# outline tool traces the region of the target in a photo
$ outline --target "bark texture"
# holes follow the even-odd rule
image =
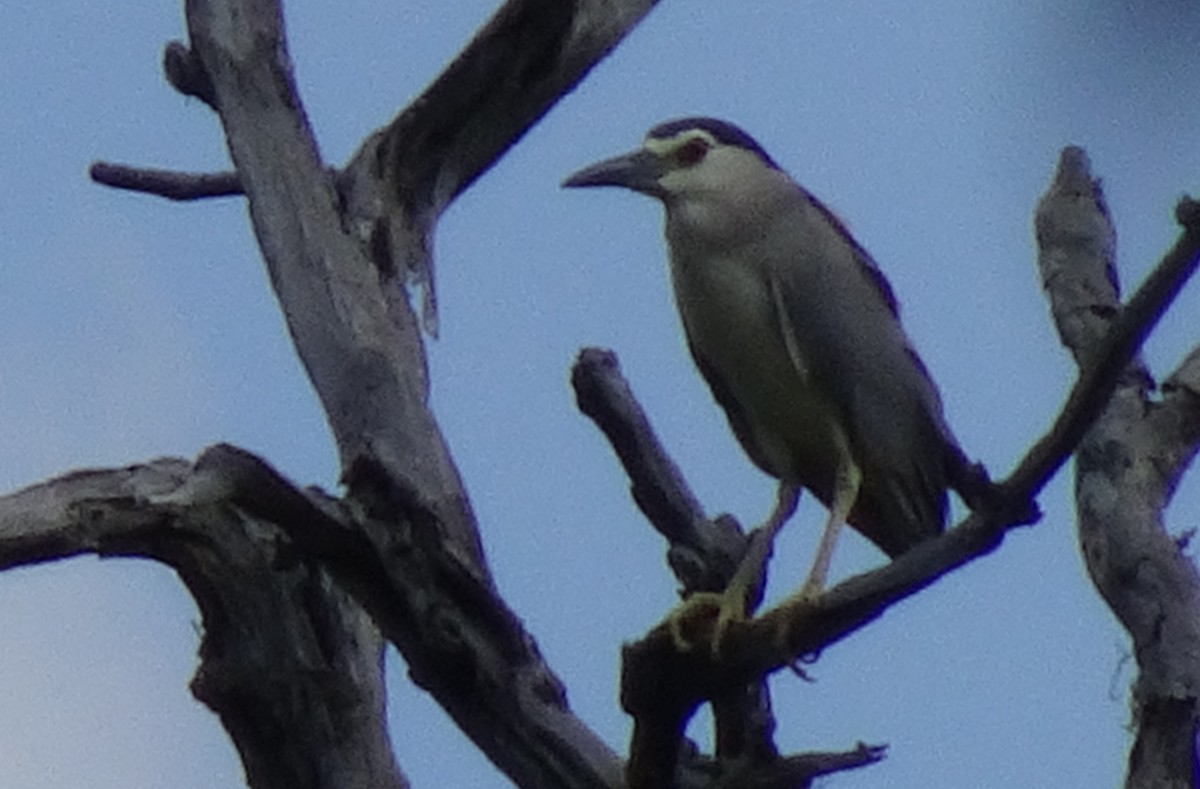
[[[1139,358],[1123,369],[1115,393],[1095,425],[1085,435],[1076,453],[1075,492],[1080,547],[1092,582],[1131,637],[1138,670],[1132,696],[1135,737],[1125,785],[1131,789],[1183,789],[1200,785],[1197,751],[1200,714],[1200,578],[1187,549],[1190,536],[1172,537],[1162,517],[1180,478],[1200,448],[1200,347],[1196,348],[1166,378],[1156,399],[1153,375]],[[1116,237],[1099,181],[1093,178],[1085,152],[1077,148],[1064,149],[1053,182],[1039,205],[1036,223],[1040,268],[1061,339],[1084,371],[1094,365],[1118,316],[1139,308],[1136,299],[1122,306],[1115,264]],[[1176,211],[1192,246],[1170,253],[1195,263],[1195,237],[1200,236],[1200,205],[1185,200]]]
[[[394,761],[387,732],[382,664],[384,642],[370,618],[318,563],[298,552],[275,523],[254,517],[231,502],[227,482],[183,460],[167,459],[121,469],[77,472],[0,498],[0,569],[87,553],[155,559],[175,569],[194,597],[204,620],[199,669],[192,682],[193,693],[217,713],[241,756],[249,785],[256,787],[312,787],[322,789],[404,789],[409,786]]]

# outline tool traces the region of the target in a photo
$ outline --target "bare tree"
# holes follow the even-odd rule
[[[200,606],[205,630],[193,693],[216,712],[235,742],[252,787],[406,787],[389,745],[383,719],[382,649],[389,641],[403,654],[412,674],[502,772],[524,787],[803,787],[820,774],[865,766],[883,757],[883,748],[861,744],[835,753],[778,754],[765,678],[869,624],[887,608],[998,547],[1009,529],[1037,520],[1036,495],[1074,451],[1081,548],[1096,586],[1133,637],[1140,672],[1135,687],[1138,733],[1126,784],[1132,787],[1193,786],[1200,677],[1200,589],[1194,564],[1163,528],[1162,511],[1200,443],[1200,348],[1189,355],[1151,399],[1153,382],[1137,356],[1141,344],[1200,259],[1200,206],[1185,199],[1178,208],[1181,239],[1128,302],[1118,300],[1113,227],[1083,151],[1067,148],[1037,215],[1040,266],[1063,342],[1074,352],[1081,374],[1058,418],[1007,478],[992,484],[965,522],[879,569],[845,580],[811,603],[794,600],[728,630],[721,651],[679,650],[663,624],[624,651],[621,702],[636,724],[624,759],[570,712],[562,684],[492,582],[467,494],[430,409],[422,329],[437,331],[431,238],[439,214],[614,47],[654,4],[651,0],[510,0],[424,94],[365,142],[346,168],[333,172],[320,161],[292,79],[279,3],[269,0],[186,0],[189,42],[168,44],[164,66],[171,85],[211,106],[222,122],[236,172],[194,175],[97,163],[92,176],[102,183],[180,200],[244,194],[275,293],[337,441],[345,493],[339,498],[286,481],[262,460],[229,445],[212,446],[195,461],[161,460],[120,469],[72,473],[0,498],[0,568],[86,553],[148,557],[175,568]],[[708,518],[660,446],[610,352],[582,352],[573,375],[579,406],[606,434],[631,479],[634,499],[670,545],[667,559],[686,592],[722,589],[745,556],[762,555],[766,543],[728,518]],[[708,755],[683,746],[686,721],[706,702],[715,711],[716,742]],[[408,286],[423,293],[420,315],[409,306]],[[696,638],[703,638],[713,622],[698,621]]]

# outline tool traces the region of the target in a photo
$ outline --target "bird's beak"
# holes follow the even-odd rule
[[[661,196],[663,192],[659,180],[668,170],[667,162],[663,157],[643,149],[593,164],[576,172],[563,181],[562,187],[619,186],[653,196]]]

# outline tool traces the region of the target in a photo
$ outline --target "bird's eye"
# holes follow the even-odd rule
[[[703,160],[709,149],[709,145],[707,141],[698,137],[693,137],[677,149],[675,156],[677,160],[681,165],[690,167],[698,163]]]

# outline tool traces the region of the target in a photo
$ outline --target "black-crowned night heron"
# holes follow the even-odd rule
[[[839,528],[846,521],[893,558],[944,529],[948,483],[958,480],[964,459],[944,420],[939,395],[901,326],[893,292],[874,262],[830,210],[790,178],[750,136],[730,123],[708,118],[686,118],[651,128],[640,150],[595,164],[568,177],[564,187],[620,186],[655,197],[664,204],[672,283],[690,351],[743,448],[759,468],[780,480],[779,502],[766,525],[773,535],[794,510],[800,487],[810,489],[830,512],[803,594],[811,597],[822,589]],[[743,616],[747,589],[729,589],[720,609],[724,619]]]

